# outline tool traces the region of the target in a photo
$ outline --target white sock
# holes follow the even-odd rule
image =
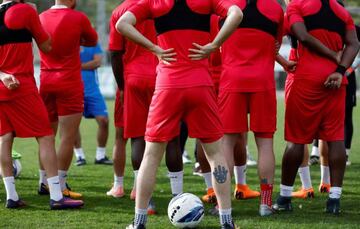
[[[310,171],[309,166],[304,166],[306,167],[300,167],[298,171],[302,184],[303,189],[308,189],[312,188],[312,184],[310,175]]]
[[[135,170],[133,171],[134,175],[134,180],[133,189],[136,189],[136,185],[138,173],[138,170]]]
[[[74,152],[77,159],[81,158],[84,159],[85,159],[85,155],[83,149],[81,148],[74,148]]]
[[[137,226],[143,224],[141,225],[145,225],[147,221],[147,209],[141,209],[135,208],[135,215],[134,222],[134,226]]]
[[[320,156],[319,149],[318,147],[314,146],[312,146],[312,149],[311,156],[315,156],[319,157]]]
[[[329,166],[325,166],[321,165],[321,183],[328,184],[330,184],[330,175]]]
[[[169,170],[168,175],[169,179],[170,177],[170,181],[172,194],[173,195],[175,196],[183,192],[183,171],[175,172],[170,172]]]
[[[234,175],[236,184],[246,185],[246,164],[242,166],[234,166]]]
[[[281,183],[280,188],[280,196],[285,197],[291,197],[292,195],[293,190],[293,186],[289,186],[283,185]]]
[[[46,174],[45,170],[39,170],[39,183],[41,186],[41,182],[42,183],[46,185],[48,185],[47,177]]]
[[[346,149],[346,154],[348,157],[350,153],[350,149]]]
[[[205,181],[207,189],[213,188],[212,181],[212,173],[210,172],[206,173],[202,173],[202,175]]]
[[[220,224],[223,225],[226,223],[228,224],[232,224],[232,214],[231,216],[232,209],[219,209]]]
[[[114,185],[115,189],[117,187],[123,187],[123,181],[124,177],[122,176],[123,177],[119,177],[114,174]]]
[[[47,181],[49,186],[50,198],[51,199],[57,201],[61,200],[63,197],[61,190],[60,181],[59,176],[53,176],[55,177],[48,178]]]
[[[5,187],[7,196],[7,200],[12,199],[10,200],[16,201],[20,200],[19,199],[18,195],[16,191],[15,184],[15,180],[13,176],[9,176],[11,177],[4,177],[3,180]]]
[[[106,148],[104,147],[97,147],[96,152],[96,159],[99,160],[103,159],[106,155]]]
[[[61,191],[64,191],[66,189],[66,185],[67,171],[63,170],[58,170],[58,174],[61,188]]]
[[[335,199],[339,199],[341,196],[342,192],[342,188],[340,187],[331,187],[330,189],[329,196],[330,198]]]

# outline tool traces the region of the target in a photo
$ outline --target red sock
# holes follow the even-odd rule
[[[272,205],[272,199],[273,185],[271,184],[261,184],[261,204],[264,204],[269,206],[270,208]]]

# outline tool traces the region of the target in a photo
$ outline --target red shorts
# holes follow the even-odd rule
[[[54,122],[58,121],[58,116],[64,116],[71,115],[79,113],[83,113],[84,109],[84,88],[82,83],[75,86],[71,86],[64,88],[63,87],[59,88],[50,88],[46,87],[46,88],[40,86],[40,94],[44,102],[47,109],[50,121]]]
[[[155,142],[167,142],[179,135],[180,129],[180,122],[183,121],[187,124],[189,136],[191,137],[200,139],[203,143],[210,143],[220,139],[223,135],[221,122],[218,113],[218,108],[216,100],[216,96],[213,87],[204,86],[204,87],[183,88],[165,89],[156,89],[151,103],[147,123],[145,138],[146,141]]]
[[[0,136],[13,132],[16,137],[26,138],[31,137],[41,137],[46,136],[53,135],[53,133],[45,106],[38,93],[28,95],[8,101],[0,101]]]
[[[321,139],[325,141],[344,141],[345,100],[346,88],[345,85],[336,90],[327,89],[321,84],[306,80],[295,80],[292,85],[292,87],[286,102],[285,121],[285,139],[290,142],[298,144],[310,144],[315,139]]]
[[[276,92],[274,88],[270,90],[261,92],[250,92],[252,93],[238,92],[220,91],[219,98],[219,107],[221,120],[223,124],[224,132],[228,134],[235,133],[243,133],[249,131],[248,122],[248,114],[250,114],[250,130],[254,132],[256,137],[268,138],[272,138],[274,133],[276,130]]]
[[[124,131],[124,138],[132,138],[141,137],[145,135],[146,125],[150,105],[155,88],[155,80],[153,79],[140,78],[128,76],[127,75],[125,87],[124,106],[124,124],[125,122]]]
[[[124,128],[124,109],[123,102],[121,100],[120,95],[120,91],[118,90],[117,89],[115,102],[114,119],[114,123],[116,128]]]
[[[293,79],[294,75],[293,73],[288,73],[287,76],[285,83],[285,103],[286,103],[288,96],[290,92],[291,88],[294,78]]]

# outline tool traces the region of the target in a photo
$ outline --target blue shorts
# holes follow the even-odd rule
[[[85,95],[84,100],[84,109],[83,116],[86,118],[94,118],[98,116],[103,116],[108,117],[108,113],[104,98],[103,97],[100,92],[98,93],[94,93],[90,95]]]

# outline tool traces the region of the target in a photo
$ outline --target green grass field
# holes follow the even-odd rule
[[[121,199],[110,198],[105,195],[112,183],[113,173],[111,166],[94,165],[96,126],[95,122],[91,120],[84,120],[81,126],[83,141],[83,146],[87,155],[88,165],[81,167],[72,166],[69,175],[69,182],[72,188],[84,194],[85,206],[82,210],[64,211],[49,211],[48,197],[37,196],[38,177],[37,146],[35,140],[16,140],[14,149],[23,154],[22,164],[23,168],[21,176],[17,181],[17,189],[22,199],[26,201],[29,206],[20,210],[8,210],[3,207],[6,196],[4,186],[0,184],[0,228],[123,228],[132,221],[134,209],[134,202],[129,199],[133,178],[132,168],[128,159],[127,162],[125,184],[126,196]],[[360,145],[358,129],[360,125],[360,110],[355,107],[355,132],[351,157],[352,165],[347,170],[344,185],[342,204],[343,213],[337,217],[326,215],[323,211],[327,195],[321,195],[316,191],[314,200],[293,200],[294,210],[291,214],[274,215],[266,218],[258,217],[258,208],[259,200],[233,201],[233,215],[237,224],[243,228],[360,228],[360,181],[359,177],[360,171]],[[172,228],[167,216],[167,205],[171,198],[170,187],[166,168],[163,164],[158,173],[156,190],[154,194],[154,199],[157,205],[158,215],[149,217],[148,222],[148,228]],[[285,146],[283,138],[283,100],[279,98],[278,117],[278,129],[275,139],[276,165],[277,165],[274,198],[278,195],[279,190],[281,157]],[[202,178],[192,175],[192,165],[185,165],[184,191],[201,196],[205,190],[205,185]],[[199,228],[218,228],[218,218],[206,215]],[[252,188],[258,189],[257,169],[253,167],[248,169],[248,182]],[[311,167],[314,188],[319,185],[320,176],[319,165]],[[114,129],[111,124],[107,155],[110,155],[114,139]],[[190,140],[187,145],[188,152],[193,152],[194,141]],[[250,150],[255,154],[255,149],[252,135],[250,135]],[[109,111],[113,110],[114,101],[108,101]],[[128,144],[127,151],[127,158],[130,158],[130,148]],[[299,181],[297,177],[296,188],[299,188]]]

